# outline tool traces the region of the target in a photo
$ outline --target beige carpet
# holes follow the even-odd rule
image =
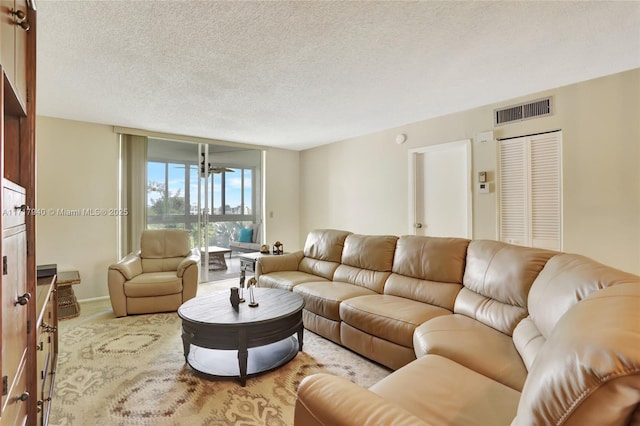
[[[296,387],[305,376],[319,372],[327,372],[344,377],[367,388],[389,374],[389,370],[371,362],[310,332],[305,331],[304,348],[292,361],[274,371],[248,379],[246,387],[242,387],[234,380],[208,380],[196,375],[184,361],[180,332],[180,321],[176,313],[131,316],[115,319],[108,300],[81,304],[80,317],[61,321],[59,325],[59,357],[49,425],[55,426],[104,425],[292,425]],[[200,285],[198,295],[227,288],[238,281],[234,279]]]

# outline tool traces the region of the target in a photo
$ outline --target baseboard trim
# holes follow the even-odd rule
[[[78,301],[79,303],[90,302],[106,300],[110,299],[109,298],[109,296],[99,296],[101,297],[96,297],[83,299],[79,299]]]

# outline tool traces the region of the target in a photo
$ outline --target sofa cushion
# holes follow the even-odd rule
[[[638,420],[638,402],[640,398],[640,316],[640,279],[635,282],[618,284],[596,292],[569,309],[558,321],[533,363],[523,389],[514,425],[549,424],[578,425],[588,424],[599,425],[626,425]]]
[[[393,272],[398,274],[423,280],[461,284],[464,274],[466,253],[469,242],[467,239],[417,236],[403,236],[398,239],[395,255],[393,261]]]
[[[434,318],[416,328],[413,339],[415,353],[418,358],[427,354],[433,354],[442,356],[452,360],[511,388],[520,391],[526,378],[527,370],[519,354],[514,345],[511,337],[464,315],[454,314]]]
[[[462,286],[461,284],[430,281],[392,273],[385,282],[384,289],[384,294],[396,296],[434,305],[453,311],[455,300]]]
[[[251,224],[252,232],[251,243],[256,243],[259,245],[261,242],[261,223]]]
[[[305,300],[305,309],[328,319],[336,321],[340,320],[339,306],[341,302],[347,299],[358,296],[376,294],[374,291],[356,285],[339,282],[309,282],[297,285],[293,289],[293,291],[300,294]]]
[[[247,243],[252,243],[253,235],[253,228],[244,228],[239,230],[238,242]]]
[[[260,251],[261,247],[261,243],[256,243],[248,242],[248,243],[233,241],[229,241],[229,248],[233,250],[234,249],[237,251],[250,252],[254,251],[252,252]]]
[[[365,235],[351,234],[346,237],[342,254],[341,263],[358,268],[375,271],[390,272],[393,265],[394,254],[398,237],[394,236],[369,236]]]
[[[385,295],[366,295],[345,300],[340,305],[340,319],[355,328],[365,332],[400,345],[411,348],[413,344],[413,332],[417,326],[430,319],[438,316],[452,314],[448,310],[427,304],[395,296]]]
[[[300,261],[298,266],[298,270],[306,273],[319,276],[328,280],[332,280],[334,276],[335,271],[340,265],[340,263],[323,260],[316,259],[309,257],[303,257]]]
[[[341,259],[345,238],[352,232],[328,229],[312,230],[307,236],[304,248],[304,256],[315,259],[339,263]]]
[[[474,240],[469,243],[463,282],[464,287],[457,296],[454,307],[454,312],[466,315],[511,336],[515,327],[527,314],[527,296],[533,282],[548,260],[557,253],[547,250],[512,245],[496,241],[482,240]]]
[[[259,280],[259,285],[262,287],[275,288],[290,291],[296,286],[303,283],[318,281],[327,280],[321,277],[303,272],[299,271],[279,271],[275,272],[271,272],[267,274],[260,275]]]
[[[537,354],[561,317],[572,307],[591,294],[601,289],[619,284],[640,281],[640,277],[599,263],[587,257],[575,254],[560,254],[549,260],[532,285],[528,298],[529,316],[522,321],[515,329],[513,335],[515,344],[526,364],[529,369]]]
[[[520,393],[504,385],[494,381],[474,371],[443,357],[436,355],[426,355],[399,369],[369,388],[373,392],[387,401],[395,403],[418,418],[426,420],[430,426],[472,426],[509,425],[516,412]]]
[[[178,277],[175,271],[171,272],[160,272],[144,273],[135,277],[131,280],[124,283],[124,292],[127,297],[141,297],[158,296],[174,294],[182,292],[182,279]]]
[[[367,426],[382,425],[405,426],[428,426],[430,425],[396,405],[389,402],[348,380],[344,378],[323,373],[318,373],[305,377],[300,383],[296,400],[294,419],[294,425],[318,426],[323,425],[356,425]]]
[[[359,286],[364,287],[376,293],[382,293],[386,281],[390,274],[390,272],[383,272],[355,267],[341,264],[336,269],[333,275],[333,281],[337,281],[344,282]]]

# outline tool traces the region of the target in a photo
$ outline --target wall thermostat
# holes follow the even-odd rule
[[[489,183],[479,183],[478,186],[478,193],[489,193]]]

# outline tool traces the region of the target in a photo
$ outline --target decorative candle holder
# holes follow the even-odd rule
[[[230,301],[232,306],[234,310],[238,311],[239,307],[240,300],[239,293],[239,288],[237,287],[231,287],[230,292]]]
[[[243,273],[240,278],[239,289],[239,303],[244,303],[245,301],[244,296],[245,278],[244,273]]]
[[[259,303],[255,301],[254,289],[256,286],[256,282],[255,278],[251,278],[248,282],[248,287],[249,291],[250,299],[249,307],[255,307],[259,306]]]
[[[280,241],[276,241],[273,246],[272,254],[276,255],[280,255],[284,253],[283,249],[283,245]]]

